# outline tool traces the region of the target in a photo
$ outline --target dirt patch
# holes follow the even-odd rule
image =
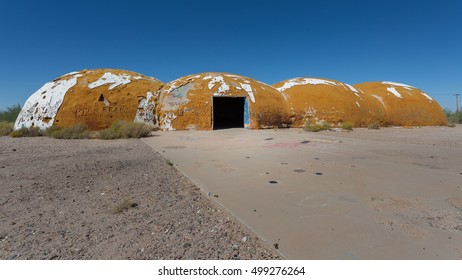
[[[280,258],[276,253],[207,198],[188,180],[143,142],[137,139],[104,141],[98,140],[56,140],[43,137],[15,139],[0,136],[0,249],[0,259],[275,259]]]

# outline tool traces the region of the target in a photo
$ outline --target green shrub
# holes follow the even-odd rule
[[[41,136],[43,135],[43,131],[40,128],[36,127],[22,127],[21,129],[15,130],[10,133],[10,136],[13,137],[17,138],[18,137],[32,137]]]
[[[350,122],[346,122],[342,123],[342,129],[345,130],[349,131],[353,131],[353,124]]]
[[[447,118],[448,122],[451,122],[457,124],[462,124],[462,112],[457,112],[449,114]]]
[[[0,136],[8,136],[13,130],[13,128],[14,124],[10,122],[6,122],[2,121],[0,123]]]
[[[88,126],[85,124],[78,124],[68,127],[61,127],[57,125],[54,125],[49,128],[45,130],[45,135],[52,138],[59,139],[85,139],[89,138],[90,132]]]
[[[4,111],[0,111],[0,122],[12,122],[14,123],[21,110],[21,106],[19,105],[15,105],[11,107],[6,107],[8,108]]]
[[[307,131],[314,132],[318,132],[322,130],[328,130],[331,128],[329,123],[325,121],[323,121],[320,123],[311,124],[309,119],[308,119],[304,127],[304,130]]]
[[[373,129],[377,130],[380,129],[380,123],[376,121],[374,122],[373,122],[368,125],[368,129]]]
[[[144,123],[131,123],[124,121],[117,121],[108,128],[100,131],[96,134],[96,138],[103,139],[108,139],[131,138],[137,138],[146,137],[151,134],[152,128],[148,125]]]

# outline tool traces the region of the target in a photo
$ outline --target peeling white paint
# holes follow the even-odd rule
[[[111,84],[107,90],[111,90],[118,86],[130,83],[132,81],[130,80],[131,76],[130,75],[124,74],[116,75],[110,72],[106,72],[101,78],[94,82],[89,84],[88,87],[91,89],[104,85],[109,84]]]
[[[391,93],[397,97],[401,99],[403,99],[402,95],[393,87],[387,87],[387,91]]]
[[[306,84],[317,85],[325,85],[334,86],[338,85],[334,82],[322,79],[312,78],[296,78],[288,80],[284,84],[284,85],[276,89],[280,91],[284,91],[295,86],[306,85]]]
[[[253,104],[254,102],[255,104],[255,99],[252,88],[250,84],[246,84],[240,83],[240,84],[242,87],[247,93]]]
[[[412,87],[412,86],[400,83],[385,81],[381,83],[383,84],[396,86],[403,87],[411,89],[414,89],[414,87]]]
[[[162,111],[173,111],[178,109],[180,105],[186,104],[189,102],[189,98],[188,98],[187,94],[191,86],[191,83],[187,83],[170,89],[166,92],[169,94],[163,96],[162,103]]]
[[[377,95],[372,95],[374,94],[370,95],[375,98],[379,101],[380,101],[384,108],[385,106],[386,108],[386,104],[384,102],[382,97]]]
[[[155,101],[155,97],[156,95],[151,92],[147,92],[146,94],[146,98],[141,98],[139,101],[138,108],[137,112],[135,116],[134,122],[138,122],[145,123],[149,125],[154,127],[157,126],[157,118],[155,115],[155,110],[156,106]]]
[[[65,77],[65,76],[78,74],[80,72],[74,71],[69,73],[68,73],[61,76],[59,77]]]
[[[22,127],[29,127],[33,126],[38,127],[41,129],[45,129],[53,125],[57,112],[62,104],[66,92],[77,83],[77,79],[83,75],[80,74],[76,74],[65,80],[59,80],[47,83],[29,97],[23,107],[15,122],[14,129],[19,129]]]
[[[210,75],[208,75],[204,77],[203,80],[207,80],[212,79],[212,76]]]
[[[166,113],[163,118],[161,122],[160,128],[163,130],[167,130],[171,131],[176,130],[176,129],[172,127],[172,122],[177,116],[173,113]]]
[[[219,75],[215,76],[214,76],[208,85],[208,88],[211,89],[218,83],[220,83],[220,87],[218,89],[215,93],[215,94],[220,95],[224,93],[229,91],[230,87],[229,86],[224,80],[223,76]]]
[[[359,103],[357,102],[355,102],[358,107],[360,108],[361,107]]]
[[[357,89],[350,85],[345,83],[342,83],[342,84],[351,90],[356,96],[360,97],[359,95],[359,91]]]
[[[133,79],[138,80],[143,79],[141,76],[134,76]]]
[[[429,102],[433,102],[435,100],[433,98],[426,93],[425,92],[421,92],[421,94],[425,96],[429,101]]]

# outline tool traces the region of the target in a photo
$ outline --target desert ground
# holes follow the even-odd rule
[[[278,254],[214,203],[161,156],[139,139],[117,140],[56,140],[45,137],[21,138],[0,137],[0,259],[201,259],[279,259]]]
[[[16,139],[0,136],[0,259],[322,259],[462,259],[462,126],[452,127],[357,129],[351,132],[333,131],[310,133],[297,129],[262,130],[230,129],[215,131],[192,131],[154,132],[150,138],[123,140],[55,140],[44,137]]]
[[[457,127],[385,128],[374,130],[359,128],[351,132],[333,131],[309,133],[299,129],[257,130],[234,129],[211,131],[156,132],[157,137],[147,138],[143,140],[164,156],[206,192],[219,204],[268,244],[273,246],[285,259],[462,259],[462,126]]]

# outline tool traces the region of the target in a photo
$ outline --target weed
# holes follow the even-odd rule
[[[314,132],[318,132],[322,130],[328,130],[331,128],[329,123],[325,121],[323,121],[320,123],[311,124],[310,121],[310,119],[309,118],[305,124],[304,129],[306,131]]]
[[[368,129],[373,129],[377,130],[380,129],[380,123],[376,121],[374,122],[373,122],[368,125]]]
[[[345,122],[343,123],[342,124],[342,129],[348,131],[353,131],[353,124],[350,122]]]
[[[122,213],[122,212],[131,208],[137,207],[138,205],[137,203],[133,203],[130,199],[126,199],[121,203],[114,207],[111,211],[112,214],[117,214]]]

